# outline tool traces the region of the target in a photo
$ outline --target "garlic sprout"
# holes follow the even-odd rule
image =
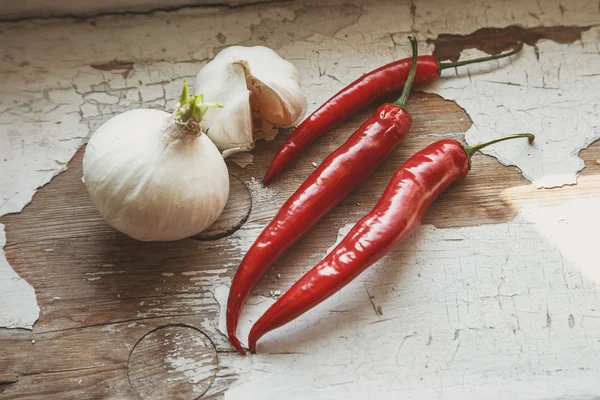
[[[204,103],[202,95],[189,96],[189,91],[185,82],[177,110],[172,114],[163,111],[150,109],[139,109],[128,111],[110,119],[93,134],[86,148],[83,163],[84,182],[93,203],[103,217],[111,226],[133,238],[144,241],[162,241],[182,239],[196,234],[210,226],[222,212],[229,194],[229,180],[228,171],[222,156],[214,144],[202,131],[202,118],[210,108],[222,107],[218,102]]]
[[[195,92],[202,92],[210,99],[225,103],[224,108],[208,110],[204,117],[203,125],[208,135],[225,157],[235,153],[252,149],[256,140],[261,138],[272,140],[278,132],[277,128],[285,128],[293,126],[303,117],[307,106],[306,100],[301,90],[299,73],[293,65],[279,56],[275,51],[263,46],[246,47],[242,46],[232,46],[223,50],[196,75]]]

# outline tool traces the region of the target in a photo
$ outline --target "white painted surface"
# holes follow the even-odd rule
[[[600,30],[593,29],[583,34],[583,40],[569,45],[562,45],[546,40],[538,43],[539,61],[532,47],[527,46],[519,57],[509,60],[461,69],[458,74],[449,71],[444,73],[444,78],[425,88],[425,92],[436,93],[447,99],[455,101],[467,111],[474,124],[466,134],[467,143],[473,144],[511,133],[530,132],[536,135],[535,143],[530,147],[525,140],[499,144],[482,151],[499,159],[504,165],[516,165],[527,179],[538,187],[548,188],[577,183],[577,173],[585,166],[583,160],[578,157],[579,151],[600,138],[600,110],[597,99],[600,88],[600,54],[596,51]],[[479,52],[469,51],[465,59],[483,56]]]
[[[39,317],[39,308],[37,304],[33,287],[15,273],[7,261],[4,254],[3,248],[6,242],[4,229],[4,225],[0,223],[0,327],[33,329],[32,327]]]

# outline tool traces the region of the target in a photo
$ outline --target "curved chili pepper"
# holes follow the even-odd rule
[[[477,145],[464,147],[456,140],[443,140],[433,143],[410,158],[406,162],[395,174],[386,188],[381,198],[371,211],[358,221],[345,237],[328,255],[298,281],[264,313],[251,329],[249,336],[249,350],[255,353],[256,343],[264,334],[285,324],[296,318],[337,292],[415,231],[432,202],[451,184],[465,177],[469,173],[471,156],[481,148],[500,141],[521,137],[528,137],[531,143],[535,136],[531,134],[517,134],[499,138]]]
[[[385,65],[362,76],[341,90],[328,100],[303,121],[288,138],[282,147],[274,157],[263,179],[263,185],[267,185],[295,158],[306,148],[318,138],[375,100],[385,95],[399,91],[405,84],[410,66],[410,58],[406,58]],[[523,48],[523,41],[513,50],[504,54],[450,63],[442,63],[432,56],[419,56],[417,64],[417,71],[413,82],[417,85],[433,82],[439,78],[442,70],[460,66],[508,57],[517,53]]]
[[[407,82],[400,98],[393,104],[385,104],[379,107],[374,116],[368,120],[341,146],[324,160],[282,206],[277,214],[261,233],[244,257],[233,279],[228,298],[226,318],[229,339],[234,347],[244,355],[245,351],[236,335],[237,325],[240,311],[252,289],[265,272],[288,248],[302,237],[317,221],[336,205],[373,172],[392,150],[406,135],[412,125],[412,117],[404,110],[416,71],[417,49],[416,39],[410,34],[413,56],[413,61]]]

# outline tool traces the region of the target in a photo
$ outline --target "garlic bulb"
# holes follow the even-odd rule
[[[200,122],[207,108],[221,105],[216,103],[203,103],[202,95],[189,97],[189,92],[185,83],[178,110],[172,115],[163,111],[150,109],[139,109],[128,111],[110,119],[95,132],[88,143],[83,160],[84,181],[92,201],[102,216],[111,226],[133,238],[144,241],[165,241],[182,239],[198,233],[213,223],[222,212],[229,194],[229,180],[228,171],[221,154],[209,138],[201,132]]]
[[[195,90],[202,93],[210,99],[224,103],[224,109],[209,109],[203,118],[203,125],[208,135],[225,157],[234,153],[253,149],[255,140],[262,138],[270,140],[276,136],[278,127],[291,127],[302,118],[306,110],[307,102],[301,90],[299,73],[293,65],[279,56],[275,51],[263,46],[248,47],[240,46],[232,46],[223,50],[196,75]]]

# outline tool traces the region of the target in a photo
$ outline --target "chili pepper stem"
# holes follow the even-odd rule
[[[411,43],[412,51],[412,60],[411,65],[407,79],[404,87],[400,97],[394,104],[404,109],[406,105],[407,100],[409,96],[416,72],[417,63],[418,51],[417,41],[414,35],[407,36]]]
[[[465,65],[483,62],[495,60],[504,58],[509,57],[521,51],[524,46],[524,42],[519,42],[519,44],[512,50],[506,53],[473,59],[469,60],[453,62],[443,63],[439,63],[439,67],[440,71],[447,69]]]
[[[469,160],[469,167],[470,165],[470,160],[474,153],[490,145],[507,140],[518,138],[528,138],[529,143],[533,142],[535,138],[535,135],[528,133],[522,133],[518,134],[515,134],[498,137],[487,141],[468,146],[462,146]]]

